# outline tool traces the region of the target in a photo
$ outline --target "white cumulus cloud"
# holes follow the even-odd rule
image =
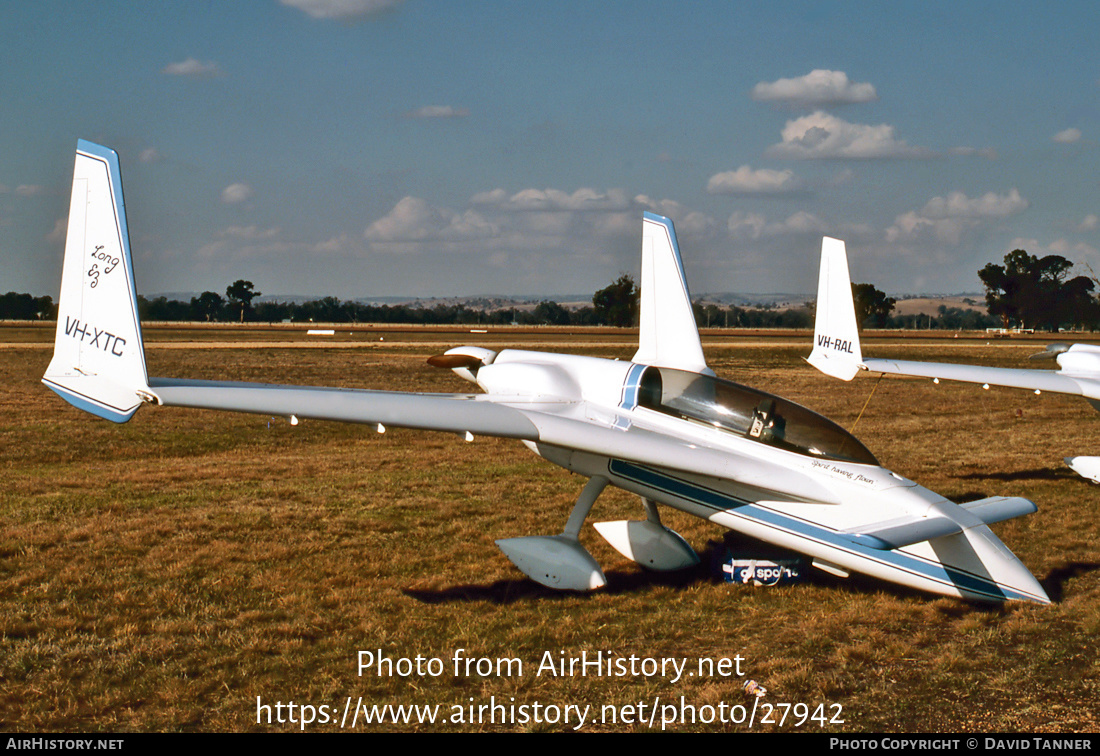
[[[279,227],[273,227],[262,229],[254,225],[248,226],[231,226],[225,229],[221,235],[225,237],[240,239],[251,241],[266,241],[278,238],[281,230]]]
[[[818,217],[805,211],[798,211],[781,221],[768,222],[763,214],[737,211],[731,214],[727,221],[727,229],[731,238],[744,240],[807,234],[815,236],[835,232],[830,230],[828,224]]]
[[[993,148],[989,147],[981,149],[965,145],[952,148],[948,151],[950,155],[966,157],[975,156],[983,157],[990,160],[995,160],[999,157],[997,151]]]
[[[228,186],[222,191],[221,196],[222,202],[228,204],[238,204],[246,201],[253,196],[253,190],[248,184],[242,183],[235,183]]]
[[[736,238],[758,239],[762,236],[767,225],[766,219],[762,214],[736,211],[730,215],[727,224],[727,231],[731,237]]]
[[[468,109],[451,106],[440,106],[423,106],[412,111],[406,114],[407,118],[441,119],[454,118],[461,118],[469,115]]]
[[[782,78],[772,82],[760,82],[753,88],[751,95],[754,100],[787,103],[801,106],[816,107],[843,104],[870,102],[878,98],[874,86],[869,83],[850,82],[845,72],[822,69],[816,69],[803,76],[794,78]]]
[[[1078,242],[1074,243],[1062,238],[1057,239],[1047,244],[1040,243],[1037,239],[1031,238],[1017,237],[1012,240],[1008,246],[1013,249],[1023,249],[1036,256],[1041,257],[1048,255],[1057,255],[1072,259],[1077,257],[1077,261],[1092,259],[1094,262],[1100,255],[1100,251],[1084,242]]]
[[[1027,210],[1029,202],[1014,188],[1006,194],[988,193],[972,199],[960,191],[951,192],[945,197],[933,197],[920,211],[910,211],[897,216],[894,223],[886,232],[887,240],[891,242],[913,239],[927,235],[944,244],[957,245],[966,231],[975,227],[985,221],[1003,219]]]
[[[186,60],[169,64],[162,69],[163,74],[193,78],[213,78],[223,74],[217,63],[210,61],[203,62],[195,58],[187,58]]]
[[[389,213],[371,224],[363,234],[368,241],[382,243],[405,242],[420,242],[442,240],[463,240],[491,237],[497,233],[497,228],[476,211],[470,210],[460,212],[447,208],[433,206],[421,198],[407,196],[399,201]]]
[[[68,221],[67,217],[56,219],[53,229],[46,235],[47,241],[53,243],[62,243],[66,242]]]
[[[864,159],[879,158],[916,158],[931,155],[928,150],[911,146],[895,137],[894,127],[886,124],[874,125],[850,123],[823,111],[818,111],[812,114],[788,121],[781,132],[782,141],[768,149],[769,154],[779,157],[798,159],[819,159],[842,158]]]
[[[754,169],[746,164],[735,170],[716,174],[709,179],[707,186],[708,194],[778,194],[800,190],[801,184],[791,170]]]
[[[295,8],[304,12],[315,19],[347,20],[364,17],[394,8],[401,4],[402,0],[280,0],[283,5]]]
[[[960,191],[950,192],[947,197],[933,197],[920,212],[926,217],[935,218],[957,217],[962,218],[1002,218],[1022,212],[1029,206],[1028,201],[1022,197],[1017,189],[1013,188],[1006,194],[1001,195],[993,192],[988,192],[980,197],[970,198]]]
[[[631,203],[630,198],[623,190],[613,189],[602,192],[592,188],[583,187],[571,193],[555,189],[525,189],[510,195],[500,189],[477,194],[471,199],[471,203],[477,205],[492,205],[503,211],[527,212],[532,211],[551,211],[555,212],[568,211],[611,211],[627,209]]]
[[[1052,140],[1057,143],[1068,144],[1074,143],[1080,140],[1082,136],[1082,132],[1076,128],[1068,128],[1059,132],[1052,137]]]
[[[365,232],[367,240],[386,242],[393,241],[416,241],[434,237],[446,222],[445,215],[421,198],[406,196],[400,200],[390,212],[370,225]]]
[[[407,196],[365,229],[363,237],[373,250],[385,253],[450,253],[481,256],[498,251],[526,255],[537,249],[558,249],[569,255],[608,257],[605,244],[617,245],[639,231],[642,210],[651,210],[673,218],[681,236],[711,238],[718,225],[705,214],[693,211],[672,200],[654,200],[643,195],[633,196],[621,189],[599,190],[583,186],[571,192],[551,188],[543,189],[529,188],[514,192],[496,189],[475,194],[464,207],[456,208],[435,205],[419,197]]]

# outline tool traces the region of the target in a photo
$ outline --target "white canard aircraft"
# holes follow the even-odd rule
[[[43,381],[71,404],[111,421],[126,422],[143,403],[395,426],[519,439],[542,458],[589,478],[561,534],[498,540],[505,555],[529,577],[549,587],[585,591],[605,585],[604,573],[577,537],[599,493],[610,484],[641,496],[646,520],[599,523],[594,527],[624,556],[650,569],[671,570],[693,565],[699,558],[682,537],[661,524],[656,504],[672,507],[774,545],[806,555],[816,567],[840,577],[855,572],[929,592],[973,600],[1050,602],[1039,582],[990,530],[988,524],[1036,511],[1026,499],[995,497],[958,505],[881,466],[857,439],[829,420],[795,403],[715,377],[704,359],[671,221],[648,212],[643,218],[640,345],[631,362],[528,351],[459,347],[429,360],[477,384],[485,394],[429,394],[147,377],[117,156],[112,150],[82,140],[78,145],[54,354]]]
[[[1100,411],[1100,346],[1088,344],[1052,344],[1043,352],[1033,355],[1031,359],[1054,358],[1060,367],[1058,371],[1038,369],[1021,369],[863,357],[854,309],[849,270],[844,241],[825,237],[822,247],[813,350],[807,360],[825,374],[848,381],[861,371],[931,378],[936,382],[947,380],[981,384],[986,388],[992,385],[1082,396],[1096,409]],[[1076,473],[1100,483],[1100,457],[1092,456],[1065,457],[1065,461]]]

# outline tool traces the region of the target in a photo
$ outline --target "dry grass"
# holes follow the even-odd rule
[[[1100,418],[1079,399],[889,378],[881,382],[857,432],[884,464],[957,501],[998,494],[1030,496],[1040,513],[995,528],[1056,599],[1052,606],[981,607],[911,593],[869,580],[840,581],[817,573],[808,583],[782,589],[744,589],[719,583],[708,565],[685,575],[656,577],[623,560],[587,528],[582,538],[609,574],[609,589],[592,595],[555,594],[524,579],[493,545],[494,538],[559,532],[583,481],[539,460],[517,443],[480,438],[470,444],[449,435],[308,422],[296,427],[264,417],[145,408],[125,427],[99,421],[65,405],[38,382],[50,355],[30,336],[4,337],[0,341],[29,343],[0,350],[0,471],[0,730],[293,730],[256,724],[256,699],[342,707],[347,696],[377,703],[464,705],[479,703],[628,705],[644,701],[747,704],[739,678],[686,677],[677,684],[641,676],[590,678],[534,676],[543,653],[612,651],[626,657],[744,658],[744,672],[770,689],[766,702],[842,703],[845,722],[826,731],[1096,731],[1100,698],[1100,508],[1096,488],[1061,465],[1061,456],[1096,452]],[[149,331],[149,364],[153,374],[430,390],[465,390],[466,383],[422,365],[433,339],[394,332],[370,347],[167,349],[181,334]],[[829,381],[804,365],[809,335],[707,339],[707,352],[717,373],[794,398],[850,427],[874,382],[865,377],[847,385]],[[1017,365],[1029,346],[891,339],[867,353]],[[392,657],[440,657],[448,666],[441,678],[357,676],[356,653],[379,648]],[[457,647],[472,656],[521,658],[524,676],[454,678],[448,661]],[[665,518],[707,558],[719,551],[720,529],[671,512]],[[562,730],[565,724],[386,725],[371,730]],[[641,516],[635,498],[608,490],[593,511],[597,520]],[[630,357],[623,335],[584,335],[587,353]],[[569,335],[493,334],[486,342],[562,341]],[[747,726],[686,724],[680,730],[744,730]],[[622,722],[586,730],[647,730]],[[451,343],[474,342],[479,337],[454,333]]]

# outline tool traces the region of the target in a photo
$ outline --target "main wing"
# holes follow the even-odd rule
[[[879,358],[865,358],[860,368],[874,372],[932,378],[936,380],[951,380],[985,385],[1053,392],[1088,397],[1095,395],[1097,387],[1088,385],[1096,382],[1070,376],[1061,371],[1003,368],[961,364],[926,362]]]
[[[159,378],[150,378],[148,392],[159,405],[243,412],[298,418],[382,425],[533,440],[538,440],[538,431],[523,411],[504,403],[531,403],[523,397],[501,397],[482,395],[413,393],[337,388]]]

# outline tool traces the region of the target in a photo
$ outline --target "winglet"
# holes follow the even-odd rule
[[[814,341],[813,350],[807,361],[825,374],[845,380],[851,380],[857,373],[862,362],[861,351],[844,241],[826,237],[823,240],[818,291]]]
[[[672,221],[668,218],[645,211],[643,218],[641,294],[639,348],[632,359],[636,363],[675,368],[699,373],[714,374],[707,365],[703,354]]]
[[[1100,457],[1094,456],[1077,456],[1064,458],[1065,463],[1078,474],[1095,482],[1100,483]]]
[[[150,396],[136,298],[118,155],[112,150],[80,139],[77,148],[53,357],[42,382],[76,407],[117,423],[126,422],[140,405],[144,396]]]

